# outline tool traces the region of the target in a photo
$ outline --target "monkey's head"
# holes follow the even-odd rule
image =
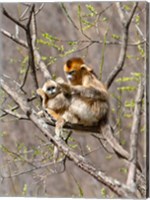
[[[42,89],[49,98],[53,98],[58,94],[61,92],[61,88],[59,86],[56,82],[52,80],[49,80],[44,84]]]
[[[92,71],[92,69],[88,67],[84,64],[84,62],[81,58],[77,57],[76,57],[69,59],[64,66],[64,71],[69,82],[73,85],[80,85],[82,84],[82,80],[83,74],[86,74],[84,73]]]

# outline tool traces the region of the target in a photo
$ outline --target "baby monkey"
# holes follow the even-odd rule
[[[44,84],[42,88],[37,89],[37,93],[42,99],[42,106],[45,111],[50,115],[50,117],[56,121],[55,132],[57,139],[59,139],[63,134],[63,133],[62,129],[65,123],[65,122],[78,123],[79,121],[78,119],[73,113],[69,112],[69,109],[71,101],[71,95],[69,87],[66,85],[61,86],[60,83],[62,84],[64,83],[63,79],[59,78],[55,81],[51,80],[49,80],[45,83]],[[54,163],[57,159],[59,154],[58,148],[56,146],[54,149]],[[39,112],[39,115],[41,115],[41,112]]]
[[[62,91],[62,89],[56,82],[52,80],[48,80],[43,86],[42,88],[37,89],[37,94],[41,96],[42,98],[42,106],[52,118],[56,121],[59,119],[68,108],[69,104],[69,102],[70,96],[69,98],[69,93],[65,93],[65,91]]]
[[[64,83],[63,79],[59,78],[55,80],[57,81],[49,80],[46,82],[44,84],[42,88],[37,89],[37,93],[42,99],[42,106],[45,111],[49,114],[52,119],[56,121],[56,130],[55,128],[56,135],[60,136],[60,128],[62,128],[65,122],[70,122],[74,124],[77,123],[79,123],[79,119],[70,111],[70,107],[72,99],[71,92],[68,85],[68,87],[67,88],[67,84]]]

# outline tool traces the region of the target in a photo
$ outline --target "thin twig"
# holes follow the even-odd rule
[[[21,91],[22,90],[26,82],[28,74],[30,67],[28,64],[26,71],[22,82],[20,86]]]
[[[17,113],[14,113],[13,111],[6,109],[2,109],[3,112],[12,116],[20,120],[29,120],[29,119],[26,115],[22,115]]]
[[[3,29],[1,29],[1,33],[7,37],[11,39],[18,44],[26,48],[28,48],[28,46],[26,42],[24,40],[17,38],[12,34]]]
[[[79,18],[80,26],[80,30],[83,36],[85,36],[90,42],[92,40],[89,36],[85,34],[83,30],[82,23],[81,13],[79,11]]]
[[[39,7],[40,8],[35,11],[35,16],[43,9],[44,5],[44,3],[41,3],[43,4]],[[23,21],[30,19],[29,18],[29,17],[25,17],[20,20]],[[30,6],[29,5],[29,7],[30,7]]]
[[[117,65],[115,67],[109,75],[107,81],[106,79],[106,84],[108,88],[109,88],[116,77],[122,69],[124,65],[125,61],[126,53],[127,49],[128,39],[129,27],[134,14],[136,9],[138,5],[138,3],[136,2],[133,7],[131,11],[130,16],[129,15],[128,20],[125,20],[125,17],[124,17],[121,9],[119,5],[118,9],[118,13],[119,12],[122,24],[123,33],[122,34],[122,43]],[[118,3],[117,4],[118,6]]]
[[[28,5],[22,14],[19,18],[20,21],[24,21],[22,19],[27,13],[29,9]]]
[[[19,109],[19,105],[18,105],[14,106],[14,107],[10,109],[11,112],[16,110]],[[1,118],[6,116],[7,115],[9,114],[5,112],[6,113],[1,114],[0,117]],[[1,110],[2,110],[2,109],[1,108]]]
[[[144,84],[142,79],[141,81],[138,88],[136,97],[135,101],[135,105],[133,117],[133,122],[130,137],[130,157],[129,159],[130,163],[128,172],[127,185],[129,185],[132,189],[133,187],[133,191],[135,190],[136,180],[136,171],[137,155],[138,141],[138,137],[140,129],[141,118],[142,108],[142,100],[144,96]]]
[[[2,10],[3,14],[12,21],[20,27],[26,31],[26,26],[25,26],[22,24],[17,20],[10,15],[8,13],[3,6]]]
[[[75,29],[79,31],[79,29],[69,14],[64,4],[65,3],[62,3],[60,4],[62,9],[64,12],[66,16],[69,21],[70,23],[71,21],[71,23],[74,27]]]
[[[34,53],[36,60],[37,64],[42,72],[46,80],[47,79],[51,79],[51,75],[47,68],[47,67],[44,62],[43,62],[40,54],[37,49],[37,48],[34,47]],[[2,34],[11,39],[18,44],[26,48],[28,48],[28,45],[24,40],[16,38],[14,35],[2,29],[1,30]]]

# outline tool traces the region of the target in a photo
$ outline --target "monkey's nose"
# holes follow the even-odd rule
[[[72,80],[73,78],[74,77],[70,74],[67,74],[67,79]]]

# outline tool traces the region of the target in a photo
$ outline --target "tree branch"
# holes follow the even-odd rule
[[[0,109],[6,114],[8,114],[20,120],[27,120],[30,118],[26,117],[26,115],[22,115],[18,113],[14,113],[13,111],[6,109]]]
[[[122,24],[123,33],[122,34],[122,43],[117,65],[115,67],[109,75],[106,81],[106,84],[108,88],[109,88],[116,77],[122,69],[124,65],[125,61],[126,53],[127,49],[128,39],[129,27],[134,14],[138,4],[139,3],[135,2],[129,17],[128,20],[125,20],[125,18],[119,5],[118,10]]]
[[[13,98],[13,99],[20,107],[33,123],[34,124],[40,129],[42,133],[50,139],[64,154],[65,155],[71,159],[77,166],[89,174],[102,183],[107,186],[119,196],[122,197],[131,197],[130,190],[127,186],[119,182],[119,181],[105,175],[102,171],[98,170],[86,161],[86,159],[80,155],[79,155],[74,152],[61,140],[57,140],[51,133],[55,134],[54,133],[50,126],[46,125],[45,121],[43,119],[39,118],[35,111],[29,106],[24,96],[20,94],[13,89],[13,88],[17,87],[7,85],[6,83],[7,82],[2,79],[0,79],[2,89]]]
[[[144,84],[142,79],[141,81],[138,88],[135,103],[134,113],[133,116],[133,121],[131,133],[130,138],[130,156],[129,160],[130,162],[128,176],[127,181],[127,185],[128,185],[135,190],[136,176],[136,171],[137,155],[138,137],[138,136],[140,129],[141,116],[142,108],[142,100],[144,96]]]
[[[18,44],[26,48],[28,48],[28,46],[26,42],[24,40],[17,38],[12,34],[3,29],[1,29],[1,33],[5,36],[9,38]]]
[[[28,45],[29,55],[29,64],[31,68],[31,71],[33,78],[36,90],[38,87],[38,83],[36,73],[35,61],[33,48],[32,41],[31,31],[30,27],[32,16],[33,14],[34,16],[34,13],[35,5],[33,4],[31,9],[29,19],[27,23],[26,30],[26,36]]]
[[[4,15],[16,24],[20,27],[26,31],[26,26],[25,26],[22,24],[17,20],[10,15],[8,13],[3,6],[2,9],[3,15]]]
[[[47,67],[44,62],[43,62],[39,53],[36,47],[36,41],[37,37],[36,30],[36,24],[35,13],[33,13],[32,18],[32,25],[31,23],[32,27],[32,43],[34,55],[36,59],[36,61],[42,72],[46,80],[49,79],[53,78],[52,77],[50,73],[47,68]]]
[[[47,67],[43,61],[42,62],[41,56],[36,47],[34,46],[33,45],[34,53],[36,60],[37,64],[42,72],[45,79],[48,80],[46,79],[51,79],[51,75],[47,68]],[[28,45],[24,40],[16,38],[13,34],[10,33],[3,29],[1,29],[2,34],[9,38],[10,39],[11,39],[18,44],[26,48],[28,48]]]

